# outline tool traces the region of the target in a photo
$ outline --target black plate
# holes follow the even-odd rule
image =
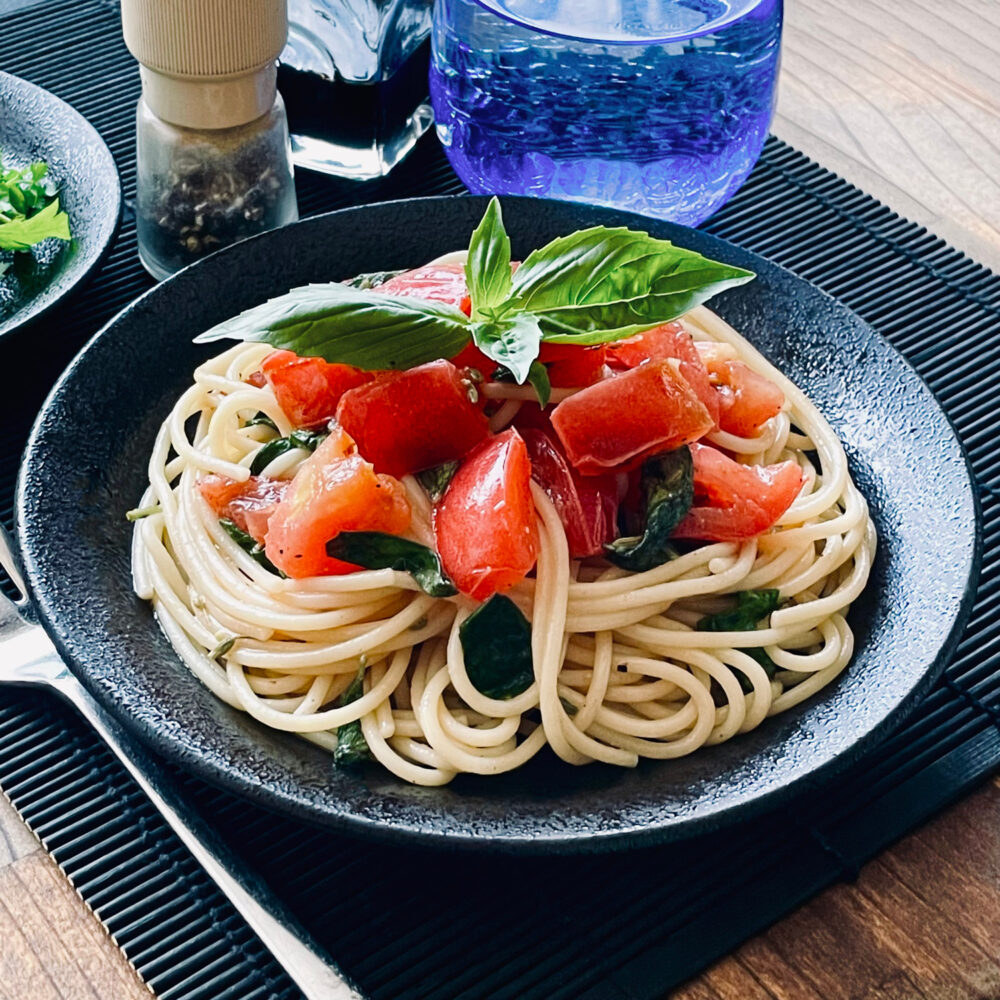
[[[51,176],[59,187],[61,205],[69,214],[72,242],[48,240],[29,253],[17,254],[10,269],[0,277],[0,335],[6,334],[35,319],[69,293],[98,267],[116,234],[121,210],[121,188],[114,158],[94,128],[77,111],[47,91],[10,74],[0,73],[0,151],[6,164],[22,167],[39,159],[49,164]]]
[[[415,266],[464,244],[485,208],[485,198],[417,199],[335,212],[242,243],[182,272],[137,300],[99,333],[58,382],[33,429],[19,483],[18,526],[29,580],[46,627],[74,670],[103,704],[156,749],[209,781],[300,817],[358,833],[435,843],[525,851],[593,851],[663,841],[709,829],[762,808],[856,757],[899,721],[940,672],[969,613],[978,563],[977,509],[965,459],[951,426],[926,387],[901,357],[854,314],[806,282],[753,254],[696,231],[631,215],[564,203],[505,198],[503,207],[517,257],[554,237],[592,224],[629,225],[758,272],[758,280],[715,299],[713,306],[813,397],[845,442],[856,481],[870,502],[880,536],[878,558],[867,590],[851,613],[859,644],[855,659],[841,680],[805,704],[722,746],[673,762],[645,762],[633,772],[601,766],[573,768],[548,755],[514,773],[491,779],[462,776],[443,790],[412,787],[375,768],[359,773],[336,770],[327,755],[301,740],[266,729],[218,701],[189,674],[157,627],[150,609],[130,592],[129,528],[122,514],[144,492],[147,457],[157,428],[190,380],[193,367],[219,348],[191,345],[192,336],[240,310],[301,283],[342,278],[362,271]]]

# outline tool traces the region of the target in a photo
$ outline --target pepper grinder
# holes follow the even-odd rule
[[[287,32],[286,0],[121,0],[124,42],[139,62],[142,91],[137,110],[137,166],[136,219],[140,261],[155,278],[162,279],[186,265],[233,242],[298,219],[286,112],[276,88],[276,60],[285,43]]]

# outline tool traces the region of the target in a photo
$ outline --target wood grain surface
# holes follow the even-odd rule
[[[993,0],[788,0],[779,108],[773,131],[802,151],[995,270],[1000,271],[1000,2]],[[834,886],[671,995],[676,1000],[998,1000],[1000,996],[1000,783],[993,781],[865,866],[856,883]],[[130,1000],[150,996],[115,944],[7,803],[0,800],[0,1000]]]

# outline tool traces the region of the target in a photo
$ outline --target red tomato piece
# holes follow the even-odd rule
[[[621,369],[631,369],[649,361],[660,361],[671,357],[680,361],[680,370],[708,411],[717,427],[719,419],[720,405],[718,394],[710,382],[708,370],[693,340],[680,324],[671,322],[620,341],[607,344],[608,364]]]
[[[769,379],[757,373],[743,362],[728,360],[709,363],[709,371],[716,382],[720,405],[719,425],[723,431],[745,438],[756,436],[765,422],[780,412],[785,403],[785,396],[781,389]]]
[[[471,303],[465,278],[464,268],[463,264],[436,264],[432,263],[403,273],[376,287],[373,291],[400,296],[410,296],[457,306],[468,315],[471,311]]]
[[[524,439],[512,428],[485,442],[463,461],[434,512],[435,537],[444,568],[461,592],[482,602],[493,594],[508,589],[522,579],[535,564],[538,551],[538,532],[530,485],[531,465]]]
[[[450,361],[438,360],[405,371],[379,373],[377,380],[344,393],[335,415],[341,426],[357,443],[360,453],[380,471],[397,477],[462,457],[489,435],[489,422],[477,404],[469,400],[469,385]]]
[[[458,355],[451,359],[452,363],[458,368],[469,368],[474,369],[488,381],[493,371],[497,368],[497,362],[490,358],[478,349],[471,341]]]
[[[734,541],[752,537],[768,529],[782,516],[799,494],[803,480],[801,469],[796,462],[789,461],[767,466],[746,466],[734,461],[715,448],[695,443],[690,446],[694,465],[695,503],[673,533],[673,537],[720,541]]]
[[[605,374],[606,349],[604,344],[589,347],[569,344],[557,344],[543,343],[540,348],[539,359],[547,368],[550,381],[553,387],[575,388],[589,386],[602,379]]]
[[[275,566],[293,578],[351,573],[361,567],[327,556],[326,543],[342,531],[364,530],[400,534],[410,525],[411,513],[404,487],[393,477],[376,474],[372,466],[359,455],[350,436],[337,428],[300,467],[267,524],[265,554]]]
[[[218,517],[230,520],[242,530],[247,532],[258,542],[263,544],[269,519],[284,495],[289,484],[288,480],[278,480],[261,477],[252,477],[241,483],[220,475],[211,474],[198,481],[199,490]]]
[[[262,362],[261,369],[266,380],[271,386],[279,405],[292,424],[297,427],[311,427],[326,423],[335,415],[338,403],[344,392],[372,380],[373,374],[347,365],[329,363],[319,357],[300,357],[290,351],[281,350],[270,353]]]
[[[632,467],[648,455],[673,449],[696,440],[712,429],[714,424],[708,411],[685,378],[680,375],[677,361],[651,362],[586,388],[562,401],[552,411],[551,422],[571,463],[583,475],[596,475],[621,466]]]
[[[616,535],[616,519],[618,503],[618,485],[615,475],[584,477],[575,474],[551,437],[542,431],[535,429],[526,429],[522,433],[530,457],[532,478],[540,485],[554,505],[566,532],[571,558],[584,558],[601,553],[604,543],[613,540]]]

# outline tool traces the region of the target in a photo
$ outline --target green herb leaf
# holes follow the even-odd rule
[[[318,356],[329,362],[349,364],[364,369],[405,369],[440,358],[455,357],[470,340],[469,320],[461,310],[446,304],[352,288],[339,283],[302,286],[229,319],[195,338],[200,344],[225,338],[267,343],[276,348],[290,350],[301,356]]]
[[[470,329],[476,347],[493,360],[510,370],[518,384],[522,384],[528,379],[532,363],[537,359],[542,333],[537,317],[525,312],[502,316],[498,319],[474,323]]]
[[[743,590],[737,594],[737,604],[734,609],[703,617],[697,624],[698,631],[725,632],[752,631],[756,629],[759,622],[776,610],[780,602],[780,591],[776,589]]]
[[[620,538],[605,546],[605,554],[614,564],[631,571],[642,572],[662,564],[677,555],[669,544],[670,535],[690,508],[694,498],[693,465],[690,450],[686,445],[673,451],[654,456],[642,464],[640,486],[642,501],[643,532],[640,536]]]
[[[0,224],[0,250],[25,251],[45,239],[54,238],[66,241],[70,240],[69,220],[65,212],[60,212],[58,200],[54,200],[45,207],[29,217],[22,217]]]
[[[335,763],[339,765],[354,765],[371,758],[371,752],[365,739],[360,720],[355,720],[337,728],[337,745],[333,754]],[[366,658],[361,656],[358,673],[350,686],[337,698],[336,707],[343,707],[363,697],[363,679],[366,666]]]
[[[301,429],[297,429],[288,436],[272,440],[263,445],[256,453],[250,467],[251,475],[260,475],[269,464],[281,455],[295,449],[301,449],[313,452],[328,435],[326,432],[314,432]]]
[[[467,675],[474,686],[485,696],[500,699],[509,699],[525,691],[534,681],[530,624],[512,600],[496,593],[460,624],[459,630]]]
[[[490,201],[482,220],[471,236],[465,268],[465,274],[472,304],[472,320],[492,318],[491,311],[510,296],[512,287],[511,272],[511,249],[510,240],[504,228],[499,200],[494,196]]]
[[[362,273],[345,280],[343,284],[355,288],[365,290],[376,288],[402,273],[404,273],[404,269]]]
[[[380,532],[358,531],[343,531],[326,543],[326,551],[329,556],[370,569],[391,569],[410,574],[424,592],[434,597],[451,597],[459,591],[444,572],[438,555],[427,546],[398,536]]]
[[[267,557],[263,546],[259,545],[252,536],[237,526],[233,521],[223,518],[219,523],[235,542],[266,570],[284,578],[285,574],[276,568]]]
[[[530,254],[512,277],[513,294],[506,307],[536,313],[546,341],[586,344],[600,343],[621,338],[676,318],[724,289],[750,281],[754,273],[712,260],[641,232],[622,228],[593,227],[555,240]]]
[[[427,493],[432,503],[437,503],[443,496],[459,465],[457,459],[417,473],[416,477]]]
[[[275,431],[279,430],[276,424],[264,411],[258,411],[253,417],[246,421],[244,426],[248,427],[261,425],[269,427]]]
[[[544,408],[548,405],[551,395],[551,384],[547,368],[538,359],[531,362],[528,375],[528,382],[532,385],[536,392],[540,406]]]

